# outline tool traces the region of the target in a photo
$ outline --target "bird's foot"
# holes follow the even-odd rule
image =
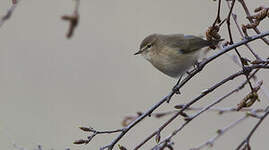
[[[200,62],[196,61],[194,64],[194,67],[195,69],[200,67]]]
[[[172,89],[173,92],[177,94],[181,94],[180,90],[176,87],[178,86],[176,84]]]
[[[178,85],[179,85],[181,80],[183,76],[184,75],[181,75],[178,80],[175,86],[173,87],[172,91],[177,94],[181,94],[179,90]]]

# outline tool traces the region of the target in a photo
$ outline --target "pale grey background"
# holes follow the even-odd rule
[[[72,149],[96,149],[111,142],[111,136],[98,136],[89,144],[85,146],[76,146],[72,144],[74,140],[87,137],[76,127],[89,125],[98,129],[112,129],[121,127],[121,122],[124,116],[134,114],[138,111],[144,111],[158,101],[170,91],[176,80],[168,77],[157,71],[145,59],[133,55],[138,49],[140,41],[147,35],[151,33],[183,33],[201,35],[214,20],[217,7],[217,3],[210,0],[169,0],[165,1],[157,0],[81,0],[80,14],[81,20],[74,37],[69,41],[65,37],[68,25],[60,19],[61,15],[72,13],[74,4],[72,0],[22,0],[11,19],[0,29],[0,150],[13,150],[12,142],[30,150],[40,144],[48,149],[53,148],[57,150],[62,150],[68,147]],[[160,110],[170,110],[175,105],[190,101],[192,97],[197,95],[204,89],[239,69],[227,56],[223,56],[208,66],[182,89],[183,94],[174,98],[171,104],[162,106]],[[227,114],[221,117],[212,113],[202,115],[189,125],[175,140],[177,149],[188,149],[198,145],[215,134],[216,129],[223,127],[243,115]],[[133,147],[148,135],[165,120],[159,120],[152,118],[148,118],[132,130],[119,143],[128,147]],[[218,140],[214,149],[228,150],[238,145],[257,120],[251,119],[238,126]],[[269,125],[268,118],[255,134],[251,143],[255,149],[263,150],[269,147],[268,139]],[[205,105],[237,86],[244,78],[240,78],[223,86],[214,94],[208,96],[195,106]],[[238,95],[231,97],[218,106],[234,107],[242,98],[242,93],[246,93],[249,89],[245,89]],[[252,45],[257,51],[265,57],[269,55],[268,47],[259,41]],[[268,0],[246,0],[251,10],[260,5],[269,6]],[[10,0],[0,0],[0,14],[3,15],[10,6]],[[183,121],[178,120],[161,134],[163,138]],[[268,104],[268,99],[261,94],[262,102],[254,106],[263,106]],[[261,25],[263,30],[269,30],[269,22],[267,18]],[[268,85],[268,73],[264,72],[258,76],[265,78],[265,85]],[[240,6],[235,8],[235,12],[244,15]],[[240,22],[245,24],[247,20],[241,17]],[[245,48],[240,50],[241,53],[248,53]],[[148,144],[142,149],[148,149],[152,144]],[[226,4],[223,10],[227,14]],[[233,25],[233,31],[238,34]],[[223,29],[223,35],[227,35]]]

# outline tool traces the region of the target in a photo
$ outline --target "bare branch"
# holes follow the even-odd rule
[[[248,19],[250,23],[254,23],[253,19],[248,17],[251,16],[247,6],[246,5],[245,1],[243,0],[239,0],[239,1],[241,4],[243,8],[244,9],[247,16],[247,20]],[[253,28],[253,30],[258,34],[260,34],[261,33],[257,27]],[[268,45],[269,45],[269,41],[265,38],[260,38]]]
[[[185,78],[184,79],[184,80],[175,86],[175,89],[178,90],[183,86],[195,75],[199,72],[210,62],[214,60],[225,53],[228,52],[234,48],[250,42],[252,41],[269,35],[269,31],[263,33],[247,38],[249,39],[244,39],[241,41],[228,46],[219,51],[218,53],[210,57],[204,61],[200,63],[200,65]],[[142,120],[148,116],[156,109],[165,102],[171,99],[174,94],[175,94],[175,90],[172,90],[168,95],[163,98],[156,104],[150,108],[144,113],[126,127],[123,130],[110,144],[100,149],[104,150],[105,149],[112,150],[115,144],[131,129],[137,124],[142,121]],[[187,105],[184,109],[181,110],[184,110],[191,105],[197,101],[196,99]],[[180,115],[181,115],[183,111],[181,111],[181,112],[172,117],[175,118]],[[238,75],[241,75],[242,71],[241,73],[238,73]],[[138,148],[140,146],[137,146],[137,150]],[[236,73],[235,77],[237,75]],[[173,120],[172,118],[171,122]],[[168,124],[170,123],[168,122],[167,122]],[[156,133],[153,135],[154,136]]]
[[[77,26],[79,22],[79,8],[80,0],[75,0],[76,4],[75,2],[75,7],[74,11],[72,15],[66,15],[62,16],[62,19],[66,21],[69,21],[69,29],[66,35],[67,38],[71,38],[73,35],[74,31]]]
[[[221,4],[221,0],[219,0],[218,6],[217,15],[215,20],[212,26],[213,27],[218,23],[222,22],[221,21],[220,16]]]
[[[19,0],[12,0],[12,6],[7,10],[6,14],[2,17],[1,16],[0,23],[0,29],[4,23],[9,19],[11,18],[9,17],[11,17],[13,13],[16,8],[17,4],[18,4]]]
[[[216,107],[212,107],[207,110],[208,111],[216,112],[221,115],[225,113],[234,112],[247,112],[254,111],[252,108],[243,108],[239,110],[236,110],[238,109],[234,107],[222,108]],[[199,111],[205,108],[203,107],[190,107],[185,110],[187,111]],[[180,109],[184,107],[184,105],[176,105],[175,108]],[[264,112],[264,110],[262,109],[255,109],[255,113],[256,112]]]
[[[222,129],[217,130],[217,135],[211,138],[207,141],[199,146],[195,148],[190,149],[192,150],[200,150],[208,146],[212,147],[216,140],[220,138],[225,133],[229,130],[231,129],[243,121],[249,117],[249,115],[244,115],[244,116],[237,120],[231,123]]]
[[[247,84],[247,80],[244,82],[239,86],[233,90],[222,97],[219,98],[215,101],[202,109],[197,113],[192,116],[185,117],[185,121],[187,121],[183,124],[177,129],[173,132],[172,132],[170,136],[161,141],[159,145],[165,142],[167,142],[171,141],[171,138],[175,136],[178,133],[190,122],[195,118],[202,114],[204,112],[208,110],[228,97],[236,92],[237,92],[242,89],[243,89],[246,84]],[[232,76],[229,76],[229,77],[225,79],[211,87],[209,91],[211,92],[218,87],[231,79],[234,79],[234,77],[230,78]],[[195,99],[190,102],[190,103],[194,101],[195,100],[197,101],[203,97],[203,93],[200,95]],[[184,111],[184,108],[188,108],[189,103],[182,107],[180,111]],[[256,71],[250,76],[253,77],[255,75]],[[155,149],[159,146],[158,145],[153,148],[154,149]],[[151,139],[148,136],[147,140]],[[208,94],[209,92],[205,93]],[[158,132],[160,132],[159,130]]]
[[[249,142],[252,136],[259,126],[268,115],[269,113],[269,106],[267,106],[266,111],[261,117],[257,123],[253,128],[245,139],[245,140],[242,141],[236,149],[237,150],[241,150],[239,149],[243,146],[251,147],[250,146]]]
[[[230,20],[235,3],[235,0],[232,0],[232,2],[231,7],[229,13],[227,17],[227,22],[226,20],[229,36],[230,40],[229,44],[233,44],[233,40],[230,24]],[[241,55],[237,49],[238,48],[234,48],[235,51],[238,56],[240,61],[241,61],[242,69],[245,69],[245,65],[244,60]],[[250,87],[251,91],[253,91],[253,87],[251,83],[248,78],[248,73],[244,74],[247,80]]]
[[[242,32],[240,27],[237,21],[237,18],[235,14],[232,14],[232,17],[239,32],[242,38],[244,38],[243,32]],[[251,50],[253,49],[248,45],[250,44],[245,44],[245,45],[249,50],[255,57],[257,59],[262,59],[253,51],[255,50]],[[226,1],[229,9],[231,9],[231,7],[229,1]]]
[[[114,133],[121,132],[124,130],[122,129],[110,130],[102,131],[98,131],[94,129],[91,127],[79,127],[82,131],[87,132],[89,132],[93,134],[89,136],[88,136],[86,140],[84,139],[77,140],[72,143],[77,144],[88,144],[96,135],[101,134],[110,134]]]

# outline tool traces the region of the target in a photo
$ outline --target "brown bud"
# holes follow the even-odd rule
[[[94,132],[95,130],[93,128],[89,127],[79,127],[82,131],[89,132]]]
[[[81,140],[77,140],[72,143],[74,144],[88,144],[88,140],[80,139]]]
[[[155,135],[155,140],[157,144],[160,142],[161,137],[160,132],[157,132],[156,137]]]
[[[126,150],[128,149],[123,146],[119,144],[118,145],[119,149],[122,150]]]
[[[174,108],[179,109],[181,109],[185,106],[181,104],[179,105],[174,106]]]

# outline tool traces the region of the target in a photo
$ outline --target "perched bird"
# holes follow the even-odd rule
[[[169,76],[175,78],[181,77],[190,67],[194,65],[200,57],[204,55],[206,50],[201,50],[204,48],[210,46],[217,45],[222,40],[215,40],[211,41],[205,40],[199,37],[191,35],[175,34],[168,35],[158,34],[151,34],[142,41],[140,45],[140,50],[133,55],[137,55],[140,54],[160,71]]]

